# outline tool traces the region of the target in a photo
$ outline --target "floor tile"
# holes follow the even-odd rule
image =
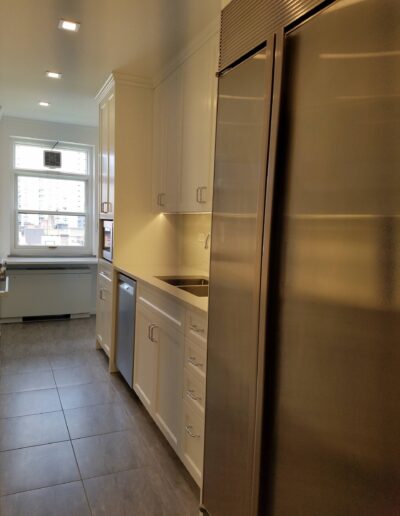
[[[157,473],[151,473],[146,469],[137,469],[89,479],[84,481],[85,488],[87,493],[93,516],[125,516],[129,515],[140,516],[184,516],[183,508],[180,506],[171,507],[173,495],[171,491],[171,501],[166,497],[166,493],[158,491],[158,477]]]
[[[69,436],[64,417],[63,412],[59,411],[45,414],[31,415],[5,419],[0,419],[0,451],[10,450],[19,448],[52,443],[69,440]]]
[[[61,406],[56,389],[43,390],[20,392],[16,393],[0,394],[0,418],[23,416],[33,414],[37,414],[61,410]]]
[[[6,358],[1,361],[0,368],[0,374],[11,374],[31,372],[45,371],[49,371],[51,368],[50,363],[47,357],[39,356],[24,356],[26,357],[14,358]]]
[[[93,383],[59,388],[59,393],[62,405],[64,409],[69,409],[93,405],[109,403],[118,399],[118,395],[109,382],[95,382]]]
[[[90,383],[103,380],[106,381],[108,380],[107,375],[104,370],[99,367],[90,365],[85,365],[83,366],[61,369],[57,369],[53,370],[56,383],[58,387],[62,387],[72,385],[77,385]]]
[[[72,439],[114,432],[129,429],[133,427],[133,422],[122,406],[114,403],[99,405],[78,408],[69,410],[65,410],[65,414],[70,434]]]
[[[59,443],[3,452],[0,453],[0,495],[14,494],[14,493],[80,480],[80,477],[70,442]]]
[[[33,390],[48,389],[55,387],[53,375],[51,371],[43,371],[39,372],[32,372],[28,373],[4,375],[0,376],[0,393],[20,392]]]
[[[49,360],[51,364],[52,369],[59,369],[77,367],[85,365],[93,365],[99,363],[99,354],[98,350],[88,351],[74,352],[58,354],[53,354],[49,356]]]
[[[153,461],[146,447],[139,437],[134,431],[123,431],[103,435],[84,438],[72,441],[82,478],[87,478],[105,475],[117,472],[151,465]]]
[[[43,488],[7,496],[0,497],[0,514],[3,516],[72,516],[90,516],[90,511],[81,482],[73,482],[51,487]]]

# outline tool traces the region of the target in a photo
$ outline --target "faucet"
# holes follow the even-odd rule
[[[204,249],[209,249],[210,240],[211,236],[211,233],[208,233],[205,239],[204,244]]]

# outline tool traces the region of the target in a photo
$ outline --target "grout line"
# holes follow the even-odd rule
[[[81,472],[76,455],[75,450],[73,446],[70,432],[66,418],[64,410],[62,406],[61,398],[59,392],[57,384],[56,384],[56,388],[59,400],[61,406],[65,424],[68,432],[70,445],[74,456],[78,471],[80,479],[84,492],[86,501],[91,515],[93,514],[91,506],[89,500],[85,485],[83,481],[82,473]],[[56,383],[54,374],[54,372],[52,369],[52,373],[54,380],[55,384]]]
[[[83,481],[77,480],[72,480],[70,481],[65,482],[49,485],[50,486],[45,486],[29,489],[25,489],[22,491],[18,491],[9,493],[2,495],[0,495],[0,498],[3,498],[29,492],[34,491],[38,491],[43,489],[47,489],[55,487],[74,483],[79,483]]]

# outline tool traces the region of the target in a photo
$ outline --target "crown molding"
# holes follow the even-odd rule
[[[109,76],[104,84],[95,97],[98,102],[101,102],[110,91],[114,88],[115,84],[121,84],[138,87],[147,88],[153,88],[153,83],[151,79],[144,77],[135,76],[130,74],[116,71],[113,71]]]
[[[153,86],[156,87],[169,75],[182,64],[211,38],[220,32],[220,16],[219,16],[214,20],[200,33],[182,50],[163,68],[161,72],[154,77]]]

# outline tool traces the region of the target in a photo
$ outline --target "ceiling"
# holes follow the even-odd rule
[[[221,0],[0,0],[0,105],[3,109],[3,115],[85,125],[97,125],[97,108],[94,97],[112,70],[152,78],[157,75],[180,50],[218,18],[220,12]],[[78,20],[82,26],[77,34],[57,29],[60,18]],[[53,70],[63,72],[62,80],[48,79],[45,75],[46,70]],[[43,100],[52,103],[49,108],[38,107],[38,102]]]

